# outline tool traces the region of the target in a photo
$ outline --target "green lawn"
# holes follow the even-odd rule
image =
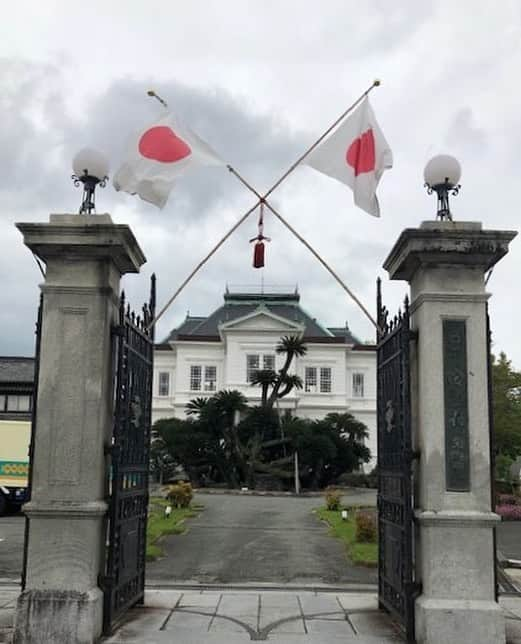
[[[169,517],[165,517],[164,512],[165,507],[171,503],[165,499],[158,497],[152,497],[150,501],[148,518],[146,556],[147,560],[153,560],[161,556],[163,552],[159,542],[164,535],[177,534],[181,534],[185,532],[187,528],[185,522],[186,518],[195,517],[203,509],[202,505],[192,504],[190,508],[172,508],[172,512]]]
[[[340,511],[329,511],[324,506],[314,511],[320,519],[325,521],[331,526],[331,534],[345,543],[347,555],[352,562],[356,564],[372,567],[376,567],[378,560],[378,543],[368,543],[356,542],[356,530],[353,509],[348,509],[348,520],[342,520]]]

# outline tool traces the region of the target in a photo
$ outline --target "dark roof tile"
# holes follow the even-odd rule
[[[241,293],[235,294],[225,293],[224,298],[224,304],[207,317],[194,317],[188,316],[180,326],[173,330],[162,343],[166,343],[178,339],[187,340],[191,339],[200,341],[219,338],[219,326],[249,315],[263,307],[275,315],[304,326],[304,340],[315,341],[325,340],[334,343],[358,344],[359,340],[350,333],[349,329],[327,329],[302,309],[299,304],[300,298],[299,293],[275,294],[255,294]]]
[[[32,383],[34,380],[34,358],[30,357],[0,357],[0,383]]]

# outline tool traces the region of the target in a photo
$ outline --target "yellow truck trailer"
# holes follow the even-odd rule
[[[27,499],[29,467],[29,448],[31,432],[31,422],[27,420],[0,420],[0,516],[9,510],[14,511],[18,510]]]

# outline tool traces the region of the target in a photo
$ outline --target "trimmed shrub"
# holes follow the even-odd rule
[[[341,494],[338,490],[330,489],[325,492],[325,500],[327,509],[331,511],[337,511],[340,509],[341,499]]]
[[[495,485],[496,493],[499,494],[512,494],[514,487],[513,483],[512,482],[501,480],[496,479],[495,481]]]
[[[358,511],[355,516],[356,534],[356,541],[364,543],[376,543],[377,539],[377,531],[376,514],[372,511]]]
[[[167,498],[172,504],[178,508],[185,508],[189,507],[193,497],[193,490],[191,484],[187,482],[180,481],[176,484],[168,486]]]
[[[499,494],[497,502],[498,505],[521,505],[521,498],[513,494]]]

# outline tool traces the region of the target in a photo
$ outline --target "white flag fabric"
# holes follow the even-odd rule
[[[139,195],[142,199],[162,208],[166,204],[176,178],[191,168],[198,166],[211,166],[226,165],[212,148],[171,113],[169,113],[157,122],[141,131],[132,141],[128,150],[127,157],[114,176],[113,183],[116,190]]]
[[[380,211],[376,193],[376,188],[385,169],[392,167],[392,152],[377,122],[367,95],[357,109],[331,135],[306,157],[304,162],[315,169],[348,185],[353,191],[355,204],[373,216],[380,217]]]

